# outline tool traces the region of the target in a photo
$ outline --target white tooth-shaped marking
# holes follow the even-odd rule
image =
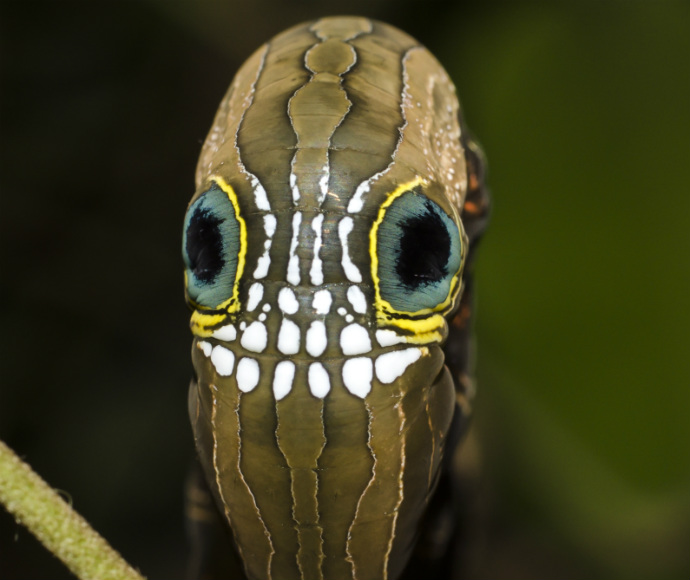
[[[235,327],[231,324],[224,326],[217,329],[212,334],[213,338],[227,342],[235,341],[237,335],[237,331]]]
[[[236,377],[239,390],[246,393],[252,391],[258,384],[260,376],[260,370],[258,362],[254,359],[245,357],[240,359],[237,366]]]
[[[298,242],[300,225],[302,216],[301,212],[296,212],[293,217],[292,224],[292,236],[289,254],[289,259],[287,271],[287,281],[294,286],[300,283],[300,279],[299,258],[296,253]]]
[[[370,351],[372,347],[369,334],[365,328],[358,324],[350,324],[343,329],[340,336],[340,343],[341,349],[344,355],[353,355],[365,353]]]
[[[327,371],[321,363],[317,362],[310,365],[308,373],[308,381],[310,390],[313,395],[319,398],[324,398],[330,390],[330,379]]]
[[[356,312],[361,314],[365,313],[367,308],[366,299],[363,293],[359,287],[353,285],[348,288],[347,294],[347,298],[350,303],[355,311]]]
[[[257,265],[253,274],[254,279],[262,279],[267,275],[270,264],[270,257],[269,253],[272,245],[272,239],[276,229],[277,222],[275,216],[271,214],[268,214],[263,216],[264,228],[267,238],[264,243],[264,252],[257,261]]]
[[[259,353],[263,352],[267,344],[267,331],[266,327],[262,322],[254,321],[245,329],[241,339],[241,345],[246,349],[250,351]]]
[[[325,351],[327,344],[327,339],[326,328],[324,322],[319,320],[315,320],[311,324],[306,333],[306,349],[309,354],[314,357],[318,357]]]
[[[281,311],[286,314],[295,314],[299,308],[299,304],[293,291],[289,288],[284,288],[280,290],[278,297],[278,304]]]
[[[375,366],[376,370],[376,375],[381,383],[390,384],[402,375],[408,367],[419,359],[422,355],[422,350],[419,348],[409,348],[402,350],[396,350],[380,355],[376,360]]]
[[[348,205],[347,209],[348,213],[357,213],[362,210],[363,204],[363,196],[370,191],[370,178],[360,184],[357,188],[355,192]]]
[[[373,376],[373,367],[371,359],[366,357],[347,359],[343,366],[342,372],[343,382],[346,388],[353,394],[361,398],[365,398],[371,390],[371,383]]]
[[[278,336],[277,347],[280,352],[286,355],[296,354],[299,350],[300,340],[300,329],[296,323],[287,319],[283,319]]]
[[[315,293],[312,303],[312,306],[317,314],[327,314],[330,310],[332,302],[332,297],[331,293],[327,290],[320,290]]]
[[[213,348],[211,344],[205,341],[198,341],[197,344],[197,348],[199,348],[207,358],[210,356]]]
[[[213,347],[210,357],[217,373],[222,376],[227,376],[231,375],[234,367],[235,357],[231,351],[221,345],[217,345]]]
[[[407,342],[407,338],[405,336],[397,334],[396,332],[389,329],[382,329],[376,331],[376,339],[380,346],[385,347],[403,343]]]
[[[276,400],[280,400],[286,396],[291,390],[295,372],[295,366],[293,362],[289,361],[281,361],[276,365],[274,374],[273,387],[274,396]]]
[[[249,290],[247,303],[246,310],[250,312],[256,309],[258,305],[263,297],[264,290],[263,285],[257,282],[252,285]]]
[[[329,176],[330,178],[329,171],[329,165],[327,162],[322,168],[324,175],[320,178],[319,182],[319,186],[321,195],[318,201],[320,205],[322,204],[328,192]]]
[[[292,193],[293,201],[295,204],[299,201],[300,195],[299,190],[297,186],[297,179],[295,174],[291,172],[289,178],[290,186]],[[294,163],[294,157],[293,159],[293,165]]]
[[[313,285],[318,286],[323,283],[323,274],[322,261],[319,255],[322,243],[322,226],[324,218],[324,214],[318,214],[313,220],[311,226],[312,229],[315,233],[315,239],[314,244],[313,259],[310,271],[310,278]]]
[[[347,216],[339,221],[338,231],[342,249],[342,259],[341,261],[344,272],[349,281],[359,283],[362,281],[361,273],[352,261],[349,254],[348,241],[348,237],[353,228],[353,221],[351,217]]]
[[[266,192],[262,185],[256,176],[252,175],[251,178],[251,184],[254,190],[255,200],[258,209],[268,211],[270,210],[270,206],[268,200]]]

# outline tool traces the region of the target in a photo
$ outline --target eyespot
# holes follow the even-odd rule
[[[376,249],[378,260],[377,276],[380,295],[394,309],[400,312],[415,313],[426,309],[435,310],[447,301],[454,287],[453,283],[460,269],[462,258],[462,239],[457,225],[439,205],[414,189],[399,195],[387,208],[376,233]]]
[[[207,308],[215,308],[232,297],[234,292],[242,250],[242,225],[235,206],[228,193],[217,184],[212,184],[189,208],[185,217],[183,236],[183,255],[186,271],[187,294],[194,303]]]

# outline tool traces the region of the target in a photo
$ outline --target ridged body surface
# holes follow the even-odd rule
[[[194,338],[192,353],[196,376],[190,389],[190,413],[200,460],[216,503],[230,526],[247,575],[251,580],[381,580],[398,578],[411,553],[421,521],[437,483],[456,401],[463,399],[458,379],[444,364],[443,345],[449,334],[447,318],[458,311],[469,244],[461,218],[469,187],[467,140],[461,134],[458,103],[451,80],[433,56],[409,36],[387,25],[362,18],[326,18],[285,31],[255,52],[238,72],[219,109],[199,159],[185,249],[191,252],[188,280],[197,276],[198,295],[189,290]],[[432,282],[409,277],[419,249],[404,250],[412,230],[424,233],[429,223],[449,232],[416,241],[419,248],[435,243],[449,253]],[[212,260],[195,246],[197,238],[213,241],[220,254]],[[213,194],[227,204],[227,218],[218,216]],[[226,285],[219,287],[215,267],[228,269]],[[194,269],[195,259],[213,266]],[[221,232],[217,223],[234,226]],[[231,261],[223,252],[237,251]]]

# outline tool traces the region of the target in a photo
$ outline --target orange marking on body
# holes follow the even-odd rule
[[[469,201],[466,201],[463,207],[464,211],[468,213],[475,214],[479,212],[479,206],[474,202],[467,200]]]
[[[452,325],[457,328],[461,329],[465,327],[470,317],[471,313],[470,307],[467,305],[462,305],[460,309],[457,313],[452,320]]]

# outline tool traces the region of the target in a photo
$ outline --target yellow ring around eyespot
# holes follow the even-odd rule
[[[388,209],[396,199],[419,185],[425,185],[429,182],[419,176],[413,180],[397,187],[388,197],[380,207],[377,217],[372,226],[369,236],[369,247],[371,262],[371,273],[375,289],[375,301],[377,312],[377,321],[382,326],[394,326],[411,332],[415,335],[408,337],[407,342],[416,343],[425,343],[442,340],[441,330],[446,322],[442,313],[449,310],[458,293],[460,286],[459,282],[464,263],[466,244],[463,239],[462,248],[463,254],[458,271],[454,275],[448,295],[444,301],[433,308],[427,308],[414,312],[399,311],[381,296],[380,289],[380,279],[378,275],[379,262],[377,252],[378,229],[383,220]]]
[[[245,220],[241,215],[237,196],[233,188],[220,176],[211,176],[209,180],[215,182],[228,197],[233,206],[236,218],[240,227],[240,247],[237,260],[237,268],[231,296],[226,300],[214,308],[206,308],[195,303],[193,304],[194,310],[191,318],[190,325],[193,334],[202,337],[207,337],[211,335],[214,327],[216,327],[226,319],[228,315],[238,311],[240,306],[239,295],[239,283],[242,277],[245,267],[247,247],[247,229]],[[185,285],[187,282],[187,275],[185,271]],[[213,311],[205,314],[204,310]]]

